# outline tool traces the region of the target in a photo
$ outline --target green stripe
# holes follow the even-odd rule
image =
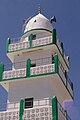
[[[2,81],[2,77],[4,70],[4,64],[1,63],[0,66],[0,81]]]
[[[52,32],[52,38],[53,44],[56,44],[56,29],[53,29]]]
[[[27,60],[26,69],[26,77],[29,77],[30,76],[30,72],[31,60],[29,59]]]
[[[58,55],[56,54],[55,53],[54,58],[55,68],[55,72],[58,73]]]
[[[22,120],[24,111],[24,99],[21,98],[20,102],[19,113],[19,120]]]
[[[58,120],[58,107],[57,102],[57,98],[54,96],[52,99],[52,120]]]
[[[47,29],[41,28],[35,28],[37,29],[32,29],[24,33],[23,33],[22,37],[23,36],[28,33],[35,30],[43,30],[51,33],[53,32]]]
[[[6,53],[8,53],[8,47],[10,43],[10,38],[7,38],[6,43]]]

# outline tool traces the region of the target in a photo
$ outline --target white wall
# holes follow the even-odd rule
[[[48,98],[52,99],[53,96],[56,96],[59,102],[62,104],[65,99],[68,99],[68,95],[66,91],[66,89],[64,89],[64,86],[57,75],[54,75],[54,77],[49,76],[47,77],[43,76],[45,77],[39,78],[41,77],[37,78],[37,76],[35,80],[35,78],[30,79],[32,78],[28,79],[27,77],[26,79],[21,81],[22,80],[18,80],[14,82],[11,82],[9,87],[9,91],[8,98],[9,102],[14,102],[12,103],[19,102],[21,98],[32,97],[35,99],[33,100],[39,99],[39,100],[44,98]]]
[[[50,58],[49,58],[49,62],[48,60],[45,60],[45,62],[43,61],[42,63],[41,59],[39,62],[39,59],[44,58],[48,58],[46,57],[51,57],[51,51],[43,51],[41,50],[37,52],[25,53],[19,56],[15,56],[14,59],[14,64],[15,62],[14,67],[16,69],[27,67],[26,66],[26,60],[30,58],[32,60],[38,59],[38,62],[37,60],[36,65],[41,65],[50,64],[51,62]],[[34,60],[33,63],[35,62]]]
[[[54,96],[54,91],[52,90],[51,85],[49,81],[50,80],[43,78],[45,79],[40,79],[34,80],[36,79],[22,81],[20,82],[16,81],[18,82],[14,82],[10,83],[9,93],[8,100],[9,98],[9,102],[19,102],[21,98],[32,97],[34,97],[35,101],[37,99],[41,99],[49,97],[50,98],[52,98],[53,94]]]

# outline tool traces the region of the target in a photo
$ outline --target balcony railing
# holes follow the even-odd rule
[[[4,71],[3,74],[3,79],[7,79],[18,78],[25,77],[26,75],[26,68],[24,68],[22,69],[12,70],[8,71]]]
[[[41,46],[42,45],[46,45],[52,43],[52,37],[50,36],[48,37],[46,37],[38,39],[32,41],[32,47]]]
[[[9,50],[8,48],[9,52],[13,51],[20,50],[28,48],[30,48],[29,41],[25,42],[21,42],[12,44],[9,45]]]
[[[14,66],[12,70],[7,71],[3,71],[2,75],[0,76],[2,76],[2,80],[0,81],[9,80],[23,78],[31,77],[33,76],[37,76],[46,75],[53,74],[57,73],[60,77],[60,78],[62,81],[64,85],[67,89],[73,99],[73,84],[70,80],[67,74],[67,73],[61,63],[58,59],[58,56],[56,55],[55,54],[54,59],[50,58],[49,57],[45,59],[43,58],[39,60],[40,59],[32,60],[32,61],[28,59],[27,61],[23,61],[22,63],[15,63],[18,68],[16,69]],[[24,65],[22,64],[24,63]],[[41,65],[42,64],[44,65]],[[23,68],[22,66],[23,65]]]
[[[33,75],[38,75],[48,73],[55,72],[55,69],[54,64],[48,64],[50,65],[46,65],[35,67],[30,68],[30,73],[31,77]]]
[[[48,98],[46,99],[40,100],[34,101],[34,102],[36,106],[35,106],[32,108],[24,109],[23,118],[23,120],[29,120],[27,119],[33,120],[31,119],[46,120],[52,120],[52,118],[55,114],[55,110],[57,113],[55,117],[59,118],[57,119],[60,120],[71,120],[69,116],[68,117],[67,113],[58,101],[56,101],[57,102],[57,106],[54,106],[54,111],[53,109],[52,111],[53,107],[49,103],[52,101]],[[18,103],[18,108],[17,109],[13,108],[14,109],[8,109],[8,111],[0,112],[0,120],[19,120],[20,119],[19,112],[19,105]],[[55,103],[55,102],[54,100],[54,105]],[[15,103],[14,105],[16,105]]]
[[[21,41],[21,37],[20,39],[20,41],[19,39],[16,43],[16,40],[13,44],[11,41],[13,41],[9,39],[10,41],[8,45],[7,44],[8,49],[7,47],[7,52],[11,52],[15,51],[28,49],[40,46],[43,46],[52,44],[56,44],[56,45],[58,48],[61,54],[65,61],[65,62],[69,68],[69,62],[67,54],[65,54],[65,50],[64,49],[61,45],[61,43],[60,43],[58,38],[56,38],[56,43],[53,42],[53,40],[52,36],[48,36],[48,37],[41,38],[34,40],[31,41],[31,44],[29,40],[26,41]],[[25,38],[23,39],[25,40]]]
[[[9,52],[19,50],[26,49],[30,48],[30,42],[29,41],[25,41],[21,42],[18,41],[18,43],[15,43],[9,44],[8,52],[9,50]],[[37,39],[32,41],[32,47],[34,47],[48,44],[52,43],[52,38],[50,37],[52,36],[48,37]]]

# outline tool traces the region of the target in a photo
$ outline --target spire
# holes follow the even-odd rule
[[[41,13],[41,8],[39,3],[38,6],[38,13]]]

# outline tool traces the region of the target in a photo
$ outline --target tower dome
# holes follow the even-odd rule
[[[40,13],[39,14],[30,19],[31,20],[25,21],[24,33],[30,30],[35,29],[39,29],[40,28],[50,30],[52,31],[53,28],[51,23],[45,16]]]

